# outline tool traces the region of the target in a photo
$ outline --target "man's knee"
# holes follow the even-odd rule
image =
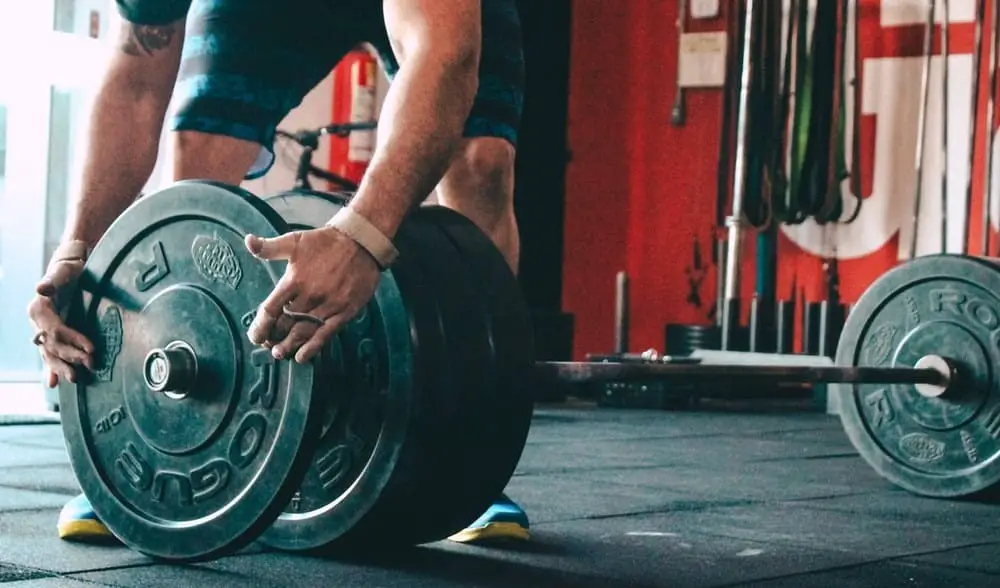
[[[437,191],[438,202],[463,214],[486,233],[501,251],[511,268],[516,272],[519,254],[518,236],[513,204],[515,149],[511,143],[503,139],[490,137],[469,139],[453,160],[452,165]]]
[[[507,140],[491,137],[478,137],[467,141],[453,163],[453,167],[464,177],[466,184],[464,198],[484,200],[480,204],[503,209],[512,203],[513,193],[515,148]]]
[[[260,153],[261,147],[256,143],[224,135],[185,130],[173,132],[173,176],[175,181],[190,179],[212,180],[235,185],[240,184]]]

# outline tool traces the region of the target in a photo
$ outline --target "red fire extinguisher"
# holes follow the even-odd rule
[[[358,47],[348,53],[333,71],[333,89],[332,122],[361,122],[374,121],[376,117],[377,83],[377,62],[374,56],[363,47]],[[366,170],[371,159],[375,143],[375,131],[355,131],[344,137],[331,136],[329,146],[329,170],[354,182],[359,183]],[[336,190],[338,186],[330,186],[329,189]]]

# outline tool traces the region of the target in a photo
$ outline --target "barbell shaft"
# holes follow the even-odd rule
[[[760,379],[792,384],[821,383],[921,384],[946,387],[950,382],[949,376],[931,368],[883,367],[793,366],[710,365],[607,362],[536,362],[536,370],[541,378],[576,383],[616,380],[659,379],[682,383],[688,382],[730,380],[738,383],[747,379]]]

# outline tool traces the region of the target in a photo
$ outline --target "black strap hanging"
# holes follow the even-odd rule
[[[802,165],[799,198],[805,213],[813,217],[822,211],[827,197],[831,126],[836,87],[832,73],[836,65],[837,3],[829,1],[816,3],[811,49],[808,64],[810,91],[809,118],[809,132],[806,138],[806,147]]]
[[[791,184],[786,165],[788,131],[790,127],[789,120],[793,81],[792,74],[796,50],[795,46],[799,0],[790,0],[788,15],[788,29],[784,45],[784,58],[781,67],[781,83],[776,101],[772,137],[774,144],[769,165],[772,188],[772,207],[774,219],[778,222],[786,224],[799,224],[806,218],[798,214],[792,195]]]

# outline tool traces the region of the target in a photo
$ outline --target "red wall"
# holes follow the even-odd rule
[[[669,124],[676,74],[677,0],[636,0],[618,2],[580,0],[574,1],[568,137],[572,156],[567,172],[563,306],[576,317],[574,355],[611,350],[613,339],[614,278],[618,271],[627,270],[631,279],[631,349],[639,350],[651,347],[663,350],[663,326],[669,322],[708,324],[707,312],[715,297],[714,269],[711,265],[699,292],[704,303],[700,309],[686,302],[689,287],[685,269],[691,265],[694,242],[699,242],[704,261],[710,265],[715,219],[715,177],[721,101],[721,90],[687,91],[687,123],[680,129]],[[881,0],[861,0],[862,58],[920,56],[924,28],[919,25],[884,27],[880,21]],[[790,298],[793,279],[810,301],[824,298],[822,262],[782,235],[779,245],[779,298]],[[853,302],[872,280],[896,263],[898,238],[893,238],[881,249],[867,256],[840,261],[842,298]],[[871,114],[862,118],[862,196],[871,194],[876,122]],[[754,235],[748,234],[744,242],[742,297],[746,306],[754,287]],[[951,24],[952,54],[972,52],[972,23]],[[688,21],[688,31],[725,29],[723,18],[707,21]],[[982,172],[975,173],[974,216],[978,203]],[[973,223],[971,241],[978,244],[978,222]],[[982,137],[977,146],[977,161],[982,158]],[[985,87],[979,105],[985,109]],[[951,193],[950,198],[964,198],[964,194]],[[724,12],[730,1],[719,2]]]

